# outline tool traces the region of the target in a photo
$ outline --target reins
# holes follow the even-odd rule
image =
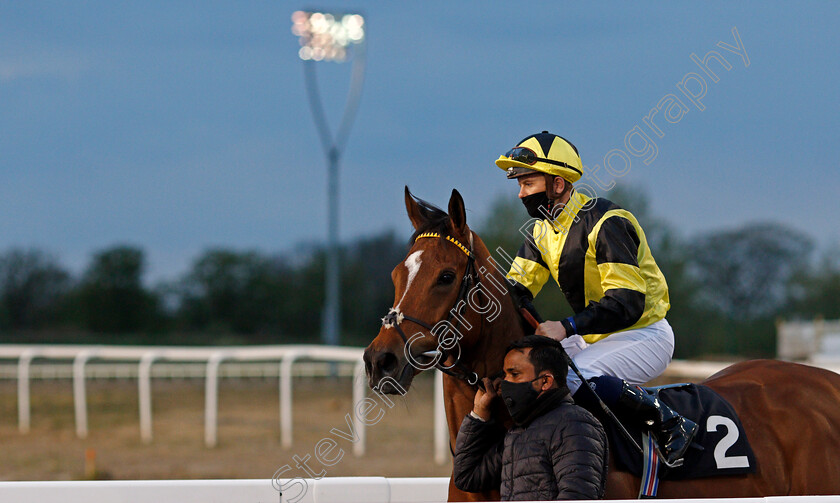
[[[644,451],[637,441],[627,430],[621,422],[609,408],[603,400],[590,385],[568,353],[564,350],[563,355],[566,362],[569,367],[576,375],[581,382],[581,387],[585,387],[594,398],[599,405],[601,409],[613,422],[618,428],[621,433],[640,454],[644,457]],[[539,328],[540,323],[538,320],[539,315],[535,316],[527,308],[521,307],[520,313],[527,323],[532,326],[535,330]],[[660,456],[660,461],[670,468],[676,467],[668,463],[663,456]]]

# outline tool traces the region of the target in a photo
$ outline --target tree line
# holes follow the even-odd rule
[[[316,244],[281,255],[219,248],[204,251],[181,277],[152,287],[145,286],[146,259],[143,248],[119,244],[96,252],[82,273],[74,276],[53,256],[37,249],[10,249],[0,254],[0,342],[37,343],[161,344],[252,344],[319,343],[326,250]],[[632,211],[641,222],[655,257],[668,282],[672,308],[667,315],[677,337],[676,357],[687,358],[714,355],[773,356],[775,352],[775,321],[780,318],[840,318],[840,250],[835,249],[818,256],[812,239],[802,232],[778,223],[757,223],[685,237],[670,223],[651,214],[644,194],[630,190],[613,190],[608,197]],[[389,231],[345,243],[341,248],[342,344],[365,345],[377,334],[381,318],[393,302],[392,268],[403,259],[408,248],[406,236]],[[523,237],[516,231],[528,218],[516,198],[499,198],[483,221],[471,222],[498,260],[497,247],[514,256]],[[556,284],[549,282],[534,303],[546,319],[559,319],[572,313]]]

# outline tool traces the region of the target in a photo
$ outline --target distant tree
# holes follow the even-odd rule
[[[609,191],[599,195],[613,202],[632,213],[639,222],[643,229],[649,245],[657,261],[668,246],[673,248],[678,239],[670,225],[664,220],[654,215],[651,209],[649,197],[643,188],[630,184],[619,184]]]
[[[840,319],[840,245],[835,245],[826,251],[817,263],[806,269],[798,270],[791,282],[790,288],[795,298],[790,309],[782,314],[787,317],[795,317],[808,318],[821,317],[825,319]]]
[[[391,279],[391,270],[404,259],[408,250],[407,240],[398,238],[392,230],[374,236],[360,239],[348,245],[342,256],[342,321],[344,344],[350,343],[365,345],[371,341],[379,330],[380,321],[394,301],[394,286]]]
[[[775,355],[775,318],[789,310],[795,298],[790,287],[798,272],[807,269],[812,242],[807,236],[789,227],[776,223],[752,223],[733,230],[717,231],[697,237],[687,244],[688,273],[698,287],[693,299],[697,307],[694,313],[699,316],[690,328],[699,354],[720,353],[767,357]]]
[[[212,332],[231,332],[246,335],[246,340],[257,341],[272,341],[279,335],[285,310],[284,298],[295,294],[291,281],[291,272],[282,259],[262,256],[255,252],[238,252],[214,248],[204,253],[194,263],[192,269],[181,283],[182,300],[179,315],[188,328],[194,330],[208,330]]]
[[[321,312],[323,308],[325,256],[323,247],[300,245],[295,255],[289,254],[283,258],[263,256],[255,252],[239,252],[218,249],[207,251],[194,262],[191,272],[179,283],[181,301],[178,315],[184,327],[190,330],[201,330],[219,334],[230,332],[242,335],[247,342],[318,342],[321,328]],[[371,340],[379,319],[391,303],[394,288],[390,284],[390,269],[405,255],[405,243],[397,240],[391,231],[371,238],[363,238],[341,249],[342,343],[359,344]]]
[[[322,317],[325,295],[325,272],[326,256],[325,249],[321,246],[306,245],[299,248],[293,259],[295,267],[292,273],[289,286],[284,292],[281,307],[283,316],[282,323],[283,334],[293,340],[298,340],[316,344],[320,339]],[[343,300],[346,301],[348,294],[352,295],[354,285],[348,287],[346,280],[346,266],[341,268],[342,278],[341,283]],[[341,319],[342,327],[346,322],[346,313]]]
[[[62,299],[70,285],[70,276],[53,258],[38,250],[29,250],[13,249],[0,256],[0,328],[7,330],[36,329],[42,328],[54,322]]]
[[[117,333],[126,333],[139,331],[151,328],[156,324],[159,314],[158,302],[155,296],[145,290],[142,280],[145,264],[143,250],[129,246],[117,246],[96,253],[91,263],[84,274],[78,289],[78,301],[81,319],[84,327],[94,332]]]
[[[774,314],[790,300],[787,286],[794,273],[807,265],[812,244],[811,239],[795,229],[776,223],[747,224],[735,230],[715,231],[693,240],[689,247],[692,274],[703,288],[698,299],[704,304],[734,319],[753,319]]]

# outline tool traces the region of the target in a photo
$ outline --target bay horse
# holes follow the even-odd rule
[[[454,189],[446,212],[413,197],[406,186],[405,199],[408,216],[416,231],[404,262],[397,265],[391,274],[395,289],[395,301],[378,334],[363,353],[370,387],[382,393],[403,393],[410,388],[413,377],[425,369],[435,367],[444,370],[445,409],[452,447],[463,418],[472,410],[477,379],[500,372],[506,346],[526,334],[512,296],[504,294],[504,271],[499,269],[481,239],[467,225],[463,197]],[[661,480],[658,496],[664,498],[705,498],[840,494],[840,374],[796,363],[760,359],[735,364],[701,382],[729,401],[741,419],[755,455],[757,469],[753,474],[682,480]],[[640,478],[616,469],[611,458],[606,499],[635,499],[639,493]],[[458,490],[450,480],[449,501],[498,501],[499,492],[467,493]],[[496,417],[507,416],[503,405],[497,400]]]

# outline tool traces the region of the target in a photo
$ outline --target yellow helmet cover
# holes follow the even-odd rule
[[[495,162],[498,167],[508,172],[508,178],[514,178],[530,172],[522,169],[531,170],[561,177],[573,183],[580,179],[583,173],[581,159],[575,146],[567,140],[559,136],[552,134],[547,131],[542,131],[541,133],[532,135],[524,139],[504,155],[500,156]]]

